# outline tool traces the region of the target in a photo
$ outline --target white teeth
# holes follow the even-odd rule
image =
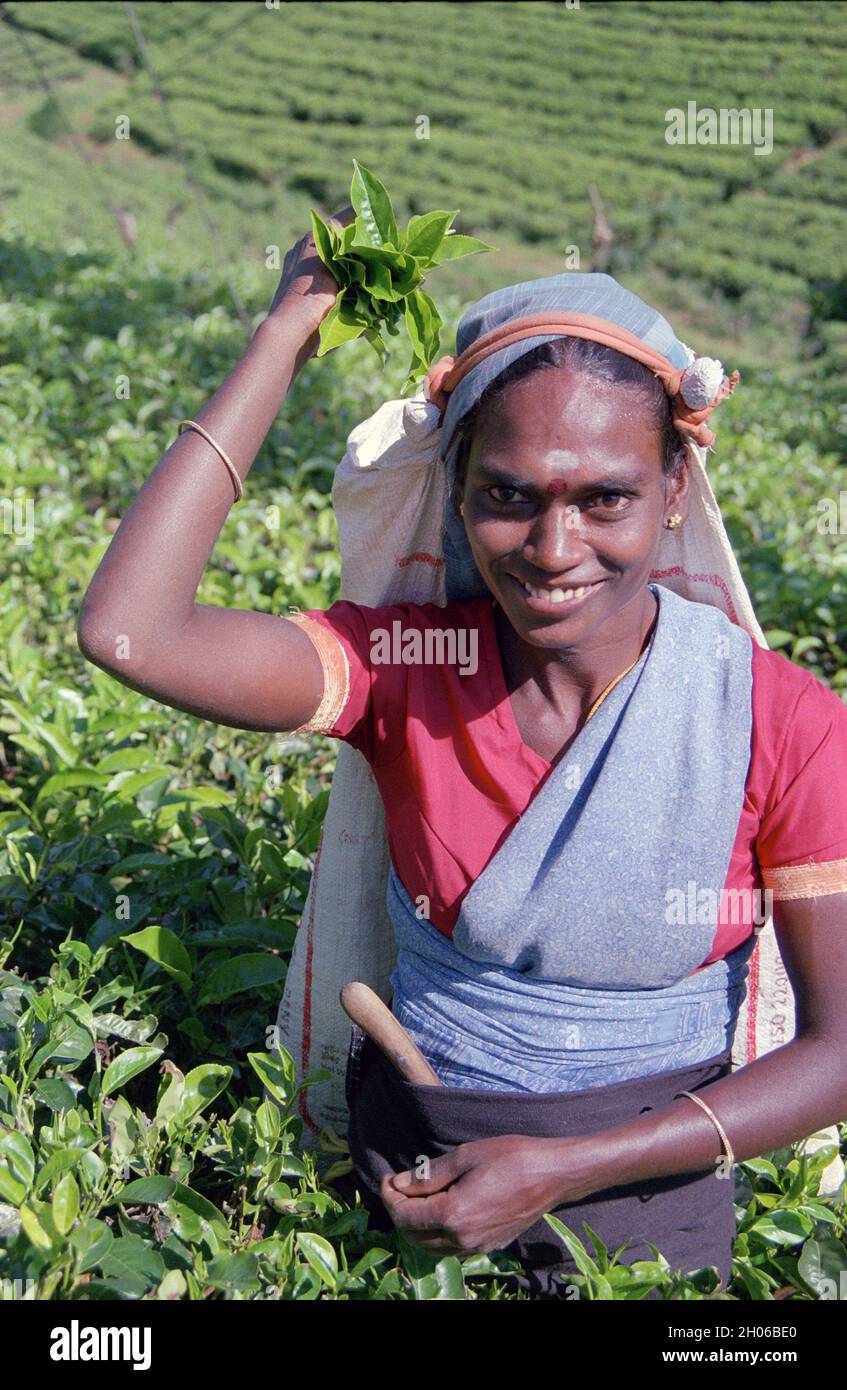
[[[533,588],[531,585],[523,584],[524,589],[532,596],[543,599],[556,604],[581,598],[593,585],[569,589],[556,588],[551,590]]]

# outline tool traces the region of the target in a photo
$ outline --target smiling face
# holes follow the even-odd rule
[[[479,573],[520,637],[536,647],[571,647],[625,635],[631,620],[639,622],[665,520],[672,512],[687,513],[688,468],[675,479],[662,472],[659,433],[639,395],[626,385],[614,385],[565,367],[540,370],[508,386],[494,398],[476,427],[464,477],[456,482],[468,539]]]

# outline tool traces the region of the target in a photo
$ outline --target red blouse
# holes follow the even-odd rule
[[[402,603],[371,608],[341,599],[327,609],[288,614],[313,640],[325,670],[324,696],[315,715],[295,732],[320,731],[348,742],[366,757],[383,799],[389,850],[397,872],[413,901],[425,896],[429,921],[450,938],[463,896],[492,858],[553,768],[524,742],[517,727],[502,667],[490,598],[446,605]],[[774,901],[847,891],[847,705],[809,672],[753,641],[751,754],[744,799],[711,952],[699,968],[727,955],[762,924],[760,890],[770,889]],[[476,671],[468,658],[474,646],[458,647],[458,658],[403,663],[394,647],[391,660],[381,660],[374,635],[399,633],[424,643],[426,630],[476,630]]]

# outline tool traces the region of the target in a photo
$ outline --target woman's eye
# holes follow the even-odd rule
[[[615,511],[622,510],[626,505],[629,499],[626,494],[622,493],[609,492],[600,494],[595,498],[595,504],[612,504],[610,505],[602,505],[600,509],[608,511]]]
[[[616,512],[625,509],[629,501],[628,494],[617,492],[606,492],[589,499],[586,505],[590,507],[598,507],[605,512]],[[495,503],[502,505],[512,504],[526,499],[518,488],[510,485],[492,485],[487,489],[487,493]]]

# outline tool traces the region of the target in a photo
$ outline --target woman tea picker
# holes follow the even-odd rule
[[[584,1219],[625,1262],[652,1258],[648,1240],[683,1273],[713,1264],[727,1283],[735,1224],[733,1166],[847,1118],[847,709],[837,696],[709,602],[687,599],[652,576],[663,528],[685,526],[698,485],[686,444],[710,445],[709,413],[738,380],[688,351],[657,312],[603,274],[562,274],[504,288],[472,305],[458,327],[458,354],[429,370],[427,399],[444,411],[440,435],[451,488],[447,520],[448,602],[367,607],[345,600],[289,618],[195,604],[196,589],[233,500],[232,465],[237,493],[295,375],[318,348],[318,328],[338,293],[307,235],[290,249],[269,315],[195,425],[169,447],[130,508],[88,588],[78,631],[84,655],[126,684],[180,710],[244,730],[319,730],[347,742],[367,759],[382,796],[391,861],[388,904],[398,948],[391,1009],[435,1070],[441,1085],[411,1084],[358,1029],[348,1059],[349,1139],[358,1185],[378,1227],[396,1226],[433,1253],[505,1250],[523,1260],[529,1289],[552,1291],[575,1267],[543,1215],[552,1211],[582,1238]],[[773,921],[798,1007],[795,1039],[732,1073],[731,1047],[764,889],[772,894]],[[374,636],[400,621],[403,634],[462,633],[478,662],[375,660]],[[116,659],[116,635],[129,635],[129,660]]]

